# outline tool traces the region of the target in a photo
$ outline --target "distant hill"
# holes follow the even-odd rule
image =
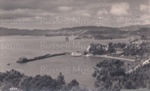
[[[30,36],[41,36],[45,35],[51,31],[49,30],[40,30],[36,29],[34,30],[20,29],[12,29],[4,28],[0,27],[0,36],[4,36],[8,35],[6,36],[16,35],[27,36],[25,35]]]
[[[130,26],[120,27],[120,30],[127,31],[136,31],[140,29],[141,28],[150,28],[150,25],[134,25]]]
[[[90,38],[99,39],[109,39],[120,38],[124,38],[136,35],[147,37],[150,35],[150,26],[148,25],[135,25],[133,26],[129,26],[117,28],[110,27],[98,26],[84,26],[68,28],[64,28],[53,30],[44,30],[36,29],[32,30],[22,29],[14,29],[2,28],[1,26],[0,31],[0,36],[7,36],[5,35],[9,36],[13,35],[30,36],[67,36],[65,35],[69,36],[72,35],[76,36],[76,39]]]

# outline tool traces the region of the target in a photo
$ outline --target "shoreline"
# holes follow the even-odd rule
[[[127,58],[119,57],[110,56],[106,55],[96,55],[93,57],[98,57],[111,59],[116,59],[120,60],[131,61],[135,62],[137,60]]]

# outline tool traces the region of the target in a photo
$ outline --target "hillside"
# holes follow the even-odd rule
[[[120,30],[127,31],[135,31],[140,29],[141,28],[150,28],[150,25],[130,25],[132,26],[128,26],[120,27]]]
[[[17,35],[26,36],[24,35],[31,36],[42,36],[48,33],[50,30],[42,30],[42,31],[37,29],[33,30],[21,29],[14,29],[2,28],[1,26],[0,31],[0,36],[6,36]]]
[[[44,30],[36,29],[32,30],[24,29],[14,29],[2,28],[1,26],[0,31],[0,36],[8,36],[13,35],[30,36],[69,36],[73,35],[76,36],[76,39],[90,38],[99,39],[111,39],[124,38],[133,36],[138,35],[144,38],[147,38],[148,37],[150,33],[150,29],[147,24],[147,26],[142,26],[144,27],[138,26],[132,26],[117,28],[110,27],[94,26],[84,26],[68,28],[64,28],[53,30]]]

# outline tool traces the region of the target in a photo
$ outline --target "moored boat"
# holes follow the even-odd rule
[[[93,54],[87,54],[84,56],[89,57],[93,56]]]
[[[78,57],[82,56],[82,53],[80,52],[72,52],[70,55],[74,57]]]

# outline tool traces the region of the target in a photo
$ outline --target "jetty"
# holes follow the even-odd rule
[[[17,62],[18,63],[22,64],[25,63],[33,61],[40,60],[44,59],[58,56],[67,55],[69,53],[67,52],[63,52],[65,53],[61,53],[51,54],[46,54],[42,56],[39,56],[32,58],[29,59],[25,57],[20,57]]]

